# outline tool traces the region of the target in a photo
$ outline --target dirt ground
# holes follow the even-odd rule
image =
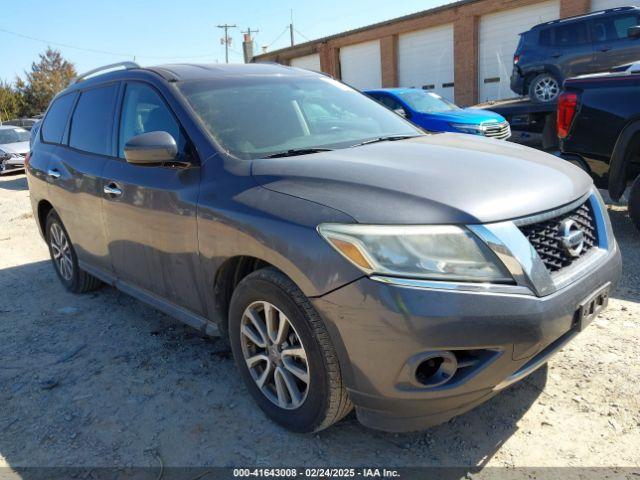
[[[0,466],[156,466],[160,461],[166,466],[426,466],[640,466],[640,234],[634,231],[623,206],[611,206],[611,216],[624,259],[623,278],[610,303],[609,309],[543,368],[476,409],[441,426],[416,434],[387,434],[363,428],[352,415],[334,427],[315,435],[291,434],[265,419],[248,395],[222,341],[201,338],[195,331],[108,286],[92,294],[76,296],[65,292],[56,277],[33,219],[25,175],[0,177]]]

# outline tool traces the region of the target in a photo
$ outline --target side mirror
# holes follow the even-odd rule
[[[629,27],[627,33],[629,38],[640,38],[640,25],[636,26]]]
[[[178,151],[176,142],[172,135],[164,131],[154,131],[141,134],[131,138],[125,145],[124,150],[125,158],[128,163],[139,165],[156,165],[175,161]]]
[[[398,108],[393,110],[394,112],[404,118],[408,118],[408,115],[404,108]]]

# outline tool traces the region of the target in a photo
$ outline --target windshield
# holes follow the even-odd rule
[[[0,128],[0,144],[6,144],[22,142],[29,141],[30,137],[30,133],[26,129],[20,128],[16,128],[8,129]]]
[[[457,110],[461,110],[458,106],[435,93],[417,90],[415,91],[399,93],[400,98],[412,109],[421,113],[436,113]]]
[[[346,148],[370,139],[395,135],[419,135],[424,134],[402,118],[360,93],[328,77],[314,76],[268,77],[253,77],[196,81],[179,84],[179,88],[211,134],[230,154],[243,159],[261,158],[277,153],[291,150],[323,148],[327,149]]]

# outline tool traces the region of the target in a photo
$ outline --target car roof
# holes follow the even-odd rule
[[[237,77],[249,75],[306,75],[315,73],[310,71],[282,65],[274,63],[250,63],[248,64],[171,64],[148,67],[148,69],[156,72],[173,75],[175,81],[196,80],[212,78],[229,77]]]
[[[98,70],[90,72],[88,76],[81,76],[56,96],[61,96],[65,94],[87,88],[110,81],[119,81],[139,78],[144,75],[152,75],[156,77],[162,77],[165,81],[176,82],[222,78],[228,79],[241,78],[249,76],[256,77],[291,76],[326,76],[325,74],[303,69],[272,63],[228,64],[171,64],[142,67],[127,61],[128,67],[123,69],[111,70],[110,67],[123,65],[119,64],[104,67],[104,71]]]
[[[616,7],[604,10],[594,11],[589,13],[563,18],[554,20],[538,24],[532,27],[529,31],[537,30],[544,27],[576,22],[601,15],[612,13],[619,13],[635,11],[640,13],[640,7],[632,6],[626,6],[622,7]]]

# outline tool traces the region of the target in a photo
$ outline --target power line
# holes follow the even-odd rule
[[[221,29],[224,29],[224,39],[223,39],[225,47],[225,63],[228,63],[228,51],[231,40],[229,36],[228,35],[228,30],[231,28],[236,28],[236,27],[235,23],[234,25],[225,24],[223,25],[218,25],[217,27]]]
[[[283,29],[283,30],[276,38],[276,39],[272,41],[272,42],[268,44],[268,47],[271,47],[271,45],[275,44],[289,28],[288,26]]]
[[[16,32],[0,27],[0,32],[16,36],[22,38],[43,43],[50,45],[82,51],[93,53],[104,54],[114,56],[127,57],[131,58],[138,57],[150,59],[163,59],[167,60],[172,59],[183,59],[196,58],[215,57],[215,54],[210,54],[187,56],[164,56],[138,55],[129,53],[115,52],[103,50],[87,48],[38,38]]]
[[[308,37],[303,34],[298,30],[294,28],[294,30],[295,32],[306,40],[309,41],[311,41]]]

